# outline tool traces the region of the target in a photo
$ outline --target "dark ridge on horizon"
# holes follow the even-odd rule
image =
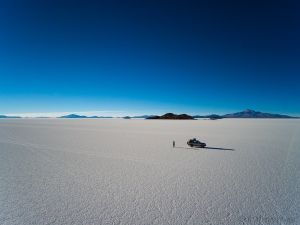
[[[157,116],[146,118],[147,119],[172,119],[187,120],[194,120],[194,118],[193,117],[186,114],[182,114],[178,115],[171,113],[167,113],[161,116]]]

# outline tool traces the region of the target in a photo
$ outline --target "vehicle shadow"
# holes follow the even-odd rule
[[[220,148],[214,147],[207,147],[203,148],[197,147],[188,147],[190,148],[186,147],[174,147],[176,148],[189,149],[193,149],[197,150],[201,149],[206,150],[204,149],[219,150],[224,150],[231,151],[235,151],[235,149]]]
[[[204,147],[207,149],[218,150],[222,150],[235,151],[235,149],[219,148],[215,147]]]

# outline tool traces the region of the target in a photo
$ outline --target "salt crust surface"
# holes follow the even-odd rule
[[[185,121],[170,120],[116,119],[0,119],[0,224],[300,224],[300,165],[299,161],[300,151],[300,120],[294,119],[225,119],[214,121],[207,120]],[[206,143],[208,148],[191,148],[186,144],[187,140],[195,137]],[[176,141],[176,147],[172,148],[172,141]]]

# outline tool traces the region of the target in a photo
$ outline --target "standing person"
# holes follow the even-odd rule
[[[175,141],[173,141],[173,149],[175,146]]]

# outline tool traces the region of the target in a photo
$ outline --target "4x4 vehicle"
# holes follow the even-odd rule
[[[195,147],[193,146],[198,147],[204,148],[206,145],[206,144],[201,142],[195,138],[188,140],[187,144],[191,147]]]

